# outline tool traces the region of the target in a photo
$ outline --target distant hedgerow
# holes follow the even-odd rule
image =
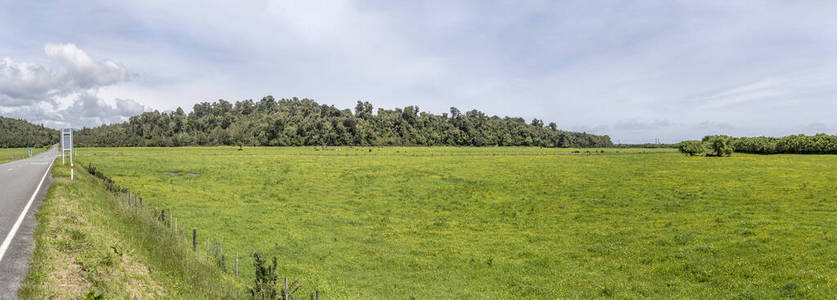
[[[820,133],[812,136],[800,135],[793,135],[779,138],[773,137],[740,137],[732,139],[732,144],[736,152],[760,154],[837,154],[837,135],[829,135],[824,133]]]

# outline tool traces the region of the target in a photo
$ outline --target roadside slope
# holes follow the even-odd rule
[[[35,248],[29,272],[19,293],[20,297],[25,299],[44,298],[78,298],[103,296],[109,298],[237,298],[240,291],[228,278],[200,257],[193,254],[183,241],[168,233],[163,226],[156,223],[151,215],[132,208],[119,199],[117,195],[105,189],[98,179],[79,168],[75,175],[75,182],[69,182],[69,168],[55,167],[52,171],[53,182],[36,215]]]

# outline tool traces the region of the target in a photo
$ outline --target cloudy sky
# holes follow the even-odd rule
[[[359,99],[387,108],[417,105],[423,110],[441,114],[454,105],[462,110],[479,109],[490,115],[518,116],[558,122],[560,128],[610,135],[616,143],[673,142],[718,133],[737,135],[781,135],[837,131],[837,1],[357,1],[341,0],[319,1],[0,1],[0,114],[57,127],[79,127],[118,122],[146,110],[190,109],[198,101],[257,99],[269,94],[278,97],[306,97],[342,108],[352,108]]]

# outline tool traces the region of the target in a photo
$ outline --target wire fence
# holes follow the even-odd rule
[[[172,210],[157,206],[139,196],[135,191],[131,191],[117,184],[109,177],[101,172],[89,162],[85,168],[89,174],[99,178],[108,190],[116,194],[116,199],[134,211],[139,217],[150,217],[156,223],[166,228],[166,232],[178,240],[183,247],[190,247],[194,258],[198,260],[202,259],[216,266],[220,272],[234,276],[236,285],[244,286],[240,274],[240,266],[243,259],[238,251],[229,247],[225,248],[223,242],[208,232],[202,231],[195,227],[187,226],[184,220],[178,218]],[[293,281],[289,287],[287,277],[284,277],[284,288],[278,287],[281,291],[280,299],[289,300],[302,298],[294,294],[299,291],[298,281]],[[308,298],[318,300],[321,293],[317,290],[310,293]]]

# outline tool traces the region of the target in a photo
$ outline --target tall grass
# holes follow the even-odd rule
[[[76,168],[75,181],[69,182],[69,169],[57,163],[52,171],[53,183],[37,216],[36,248],[32,261],[32,266],[19,295],[23,298],[51,298],[55,289],[62,289],[54,281],[55,274],[68,273],[60,276],[76,276],[80,286],[90,286],[89,294],[73,296],[102,296],[108,298],[134,298],[140,288],[122,285],[130,285],[120,273],[131,271],[120,269],[120,264],[112,264],[114,252],[119,258],[128,253],[143,267],[149,270],[148,277],[139,281],[162,287],[160,296],[170,298],[238,299],[242,297],[244,289],[230,274],[225,274],[214,264],[215,258],[203,252],[193,252],[191,245],[180,235],[175,235],[159,218],[146,202],[142,205],[135,201],[130,201],[122,191],[112,187],[108,189],[101,179],[93,177],[82,168]],[[63,257],[87,272],[79,273],[73,266],[56,265],[54,257]],[[69,239],[62,239],[66,228],[73,228]],[[104,260],[98,258],[86,263],[86,257],[109,257]],[[140,297],[156,297],[141,293]]]

